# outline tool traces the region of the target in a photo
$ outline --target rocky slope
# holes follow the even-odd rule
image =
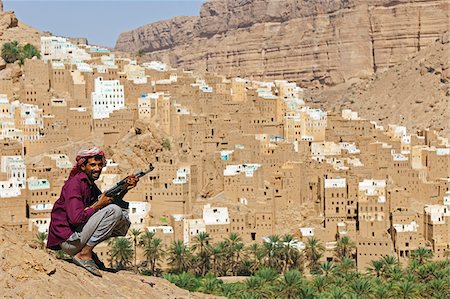
[[[391,68],[382,74],[374,75],[371,79],[318,90],[307,90],[307,100],[318,102],[328,110],[337,110],[348,108],[359,112],[360,116],[371,120],[375,120],[384,125],[393,124],[405,125],[410,129],[418,129],[431,128],[440,131],[444,137],[450,138],[450,49],[449,34],[432,46],[416,55],[409,60]]]
[[[263,0],[222,0],[203,3],[199,17],[182,17],[143,26],[120,35],[116,44],[116,50],[136,52],[141,49],[148,53],[148,59],[158,59],[177,67],[213,72],[227,75],[269,80],[282,78],[298,82],[306,86],[341,83],[353,78],[368,78],[375,72],[385,69],[402,61],[427,47],[449,30],[449,20],[450,2],[446,0],[283,0],[276,1]]]
[[[43,35],[48,35],[48,33],[44,33],[39,31],[24,23],[18,20],[15,15],[13,11],[5,11],[7,12],[0,11],[0,46],[7,42],[12,42],[10,41],[17,40],[21,44],[31,43],[39,49],[40,49],[40,37]]]
[[[177,287],[166,280],[154,277],[142,276],[125,271],[115,273],[103,272],[103,278],[95,277],[83,269],[70,263],[56,259],[49,254],[21,240],[12,232],[0,226],[0,293],[2,298],[125,298],[217,298],[217,297],[196,293],[190,293]]]

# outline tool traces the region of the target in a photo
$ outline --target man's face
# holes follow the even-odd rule
[[[88,177],[92,182],[98,179],[101,173],[103,166],[103,161],[102,159],[98,159],[93,157],[88,159],[86,164],[85,165],[81,165],[81,169]]]

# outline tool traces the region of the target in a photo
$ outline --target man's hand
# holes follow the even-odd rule
[[[112,202],[112,198],[106,196],[104,192],[103,194],[101,194],[98,201],[91,206],[89,207],[94,209],[98,210],[106,206]]]
[[[139,182],[139,178],[134,175],[130,175],[129,177],[128,175],[127,182],[127,190],[130,190],[136,187],[137,183]]]

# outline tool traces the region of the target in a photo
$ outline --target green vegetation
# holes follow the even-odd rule
[[[1,52],[1,56],[5,61],[7,63],[13,63],[19,61],[19,65],[23,65],[26,59],[30,59],[34,57],[40,58],[40,52],[36,48],[36,47],[30,44],[27,44],[23,46],[18,43],[18,41],[12,41],[14,42],[5,43],[2,47]]]
[[[169,150],[170,152],[171,147],[171,143],[169,138],[165,138],[162,143],[162,148],[166,150]]]
[[[333,260],[322,261],[325,249],[319,240],[312,238],[308,239],[303,250],[298,250],[298,243],[292,235],[271,236],[262,244],[252,244],[246,247],[238,234],[232,233],[224,240],[213,244],[208,233],[203,232],[194,237],[190,246],[185,245],[182,241],[175,241],[167,248],[163,247],[161,238],[155,237],[155,233],[132,230],[128,238],[121,237],[110,239],[111,264],[117,268],[124,269],[131,266],[137,246],[142,246],[146,260],[140,266],[141,273],[145,275],[161,275],[161,263],[165,260],[169,268],[163,277],[178,286],[190,291],[195,291],[235,298],[386,298],[447,298],[450,293],[450,260],[432,261],[432,250],[422,247],[412,251],[411,256],[406,265],[400,265],[394,256],[385,256],[370,263],[365,271],[359,272],[356,268],[356,244],[346,236],[337,241]],[[218,276],[245,276],[232,283],[224,283]],[[42,249],[46,238],[46,233],[38,233],[36,241]]]
[[[46,232],[37,232],[35,242],[40,249],[45,250],[46,246],[46,243],[48,235]]]

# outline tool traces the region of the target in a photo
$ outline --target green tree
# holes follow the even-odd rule
[[[14,41],[3,44],[1,52],[1,56],[5,61],[7,63],[13,63],[16,61],[20,59],[21,53],[20,55],[21,50],[18,41]]]
[[[328,277],[336,273],[336,264],[332,261],[326,261],[320,264],[320,272],[323,276]]]
[[[289,234],[285,234],[282,238],[281,240],[282,244],[281,254],[283,257],[283,272],[285,272],[294,267],[296,263],[299,258],[299,253],[297,249],[298,243],[297,239],[296,241],[293,236]]]
[[[142,233],[140,229],[136,229],[134,228],[129,231],[131,236],[132,236],[134,248],[134,266],[137,267],[137,252],[138,238],[141,234]]]
[[[359,278],[354,280],[350,282],[349,288],[352,292],[352,293],[356,295],[356,298],[370,298],[372,295],[374,291],[373,285],[372,285],[370,280],[365,277],[361,278]]]
[[[243,253],[244,246],[241,238],[238,234],[234,233],[230,233],[229,237],[225,240],[226,244],[227,255],[230,259],[231,263],[231,270],[233,275],[237,275],[238,269],[238,265],[240,261],[242,253]]]
[[[173,241],[169,251],[168,263],[171,267],[173,273],[177,273],[186,272],[190,269],[192,262],[190,249],[180,240],[176,240],[178,241]]]
[[[299,289],[301,288],[302,284],[302,275],[300,271],[293,269],[295,270],[291,270],[287,271],[279,281],[279,295],[283,298],[298,298],[299,296]]]
[[[146,257],[147,261],[147,265],[152,274],[154,274],[158,263],[158,261],[160,261],[164,255],[164,253],[162,241],[160,238],[152,238],[147,240],[143,243],[144,249],[144,256]]]
[[[20,54],[19,61],[21,65],[23,65],[25,61],[25,59],[30,59],[34,57],[37,57],[39,60],[41,56],[39,51],[35,46],[28,43],[24,46],[20,48]]]
[[[181,273],[176,275],[168,274],[164,275],[164,278],[173,283],[177,286],[184,289],[191,291],[195,291],[199,288],[200,284],[200,283],[199,279],[192,274],[187,272],[183,272]]]
[[[201,232],[196,236],[195,236],[193,240],[193,244],[191,248],[192,252],[197,254],[197,262],[199,270],[199,274],[202,276],[206,275],[210,268],[210,257],[211,247],[209,243],[210,239],[208,232]]]
[[[224,241],[222,241],[217,244],[211,248],[210,253],[210,259],[212,260],[211,265],[212,271],[214,275],[219,275],[221,267],[221,265],[223,262],[223,258],[225,254],[225,248],[226,246]]]
[[[171,150],[171,143],[169,138],[164,138],[163,142],[162,143],[162,148],[169,151]]]
[[[325,250],[325,247],[321,244],[319,240],[314,237],[312,237],[307,240],[304,252],[309,264],[308,265],[311,273],[316,273],[319,269],[319,261],[321,257],[322,257]]]
[[[201,284],[199,290],[201,292],[208,294],[218,294],[222,288],[223,282],[222,280],[218,279],[213,275],[212,274],[208,274],[201,280]]]
[[[417,260],[421,266],[423,264],[429,261],[433,256],[432,252],[431,250],[424,247],[420,247],[417,249],[412,251],[411,254],[411,258]]]
[[[338,272],[343,275],[347,275],[350,272],[355,270],[355,262],[354,260],[350,258],[345,257],[337,264]]]
[[[367,268],[368,272],[373,274],[377,276],[375,277],[378,277],[382,274],[384,266],[384,264],[382,260],[372,260]]]
[[[341,260],[345,257],[349,258],[353,258],[356,248],[356,244],[349,237],[345,236],[341,238],[337,241],[337,242],[335,250],[335,254],[338,260]]]
[[[116,264],[117,268],[123,269],[130,264],[133,256],[132,242],[128,238],[122,237],[116,237],[118,238],[111,239],[110,246],[111,258],[112,262]]]
[[[421,297],[419,295],[420,290],[417,284],[413,282],[407,280],[403,280],[398,283],[395,287],[397,298],[408,299],[417,298]]]
[[[274,293],[270,285],[265,279],[258,276],[252,276],[245,280],[244,285],[244,290],[254,295],[256,295],[256,298],[272,298],[274,297]]]

